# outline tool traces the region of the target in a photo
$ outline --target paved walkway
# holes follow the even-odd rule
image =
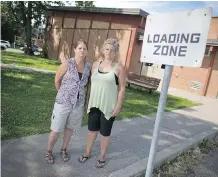
[[[147,159],[149,152],[155,118],[155,115],[152,115],[128,120],[116,121],[113,129],[111,143],[110,147],[108,151],[106,167],[102,169],[96,169],[95,166],[98,158],[99,148],[99,136],[94,146],[92,156],[86,163],[82,164],[77,162],[77,158],[85,150],[85,142],[87,131],[87,126],[83,127],[80,131],[75,134],[69,146],[69,151],[71,158],[69,162],[63,163],[59,156],[59,151],[61,142],[61,138],[54,148],[56,163],[52,165],[46,164],[44,161],[44,155],[47,145],[47,140],[48,134],[36,135],[2,142],[2,177],[66,177],[70,176],[77,177],[94,177],[121,176],[126,177],[132,175],[141,173],[146,166]],[[163,122],[161,128],[160,137],[156,162],[157,165],[167,158],[171,158],[181,151],[189,148],[205,137],[212,135],[217,132],[218,124],[217,114],[218,112],[218,100],[210,100],[199,106],[165,113]]]

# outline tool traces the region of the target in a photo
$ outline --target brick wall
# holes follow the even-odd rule
[[[194,93],[199,95],[203,95],[203,90],[209,70],[208,71],[210,61],[215,54],[215,58],[212,70],[212,72],[208,87],[206,94],[207,98],[208,97],[216,98],[218,91],[218,52],[215,53],[211,53],[210,57],[204,57],[203,63],[201,68],[180,67],[174,67],[171,79],[170,87],[179,89]],[[200,88],[191,88],[191,83],[195,84],[193,82],[193,81],[200,84]]]
[[[215,58],[209,83],[206,95],[208,97],[216,98],[218,91],[218,52],[214,53],[212,51],[210,57],[204,57],[203,61],[202,66],[201,68],[178,67],[174,67],[171,80],[170,87],[188,91],[199,95],[203,95],[203,89],[206,82],[206,79],[208,75],[208,72],[209,64],[213,56],[215,55]],[[218,39],[218,17],[212,17],[210,27],[208,35],[208,39]],[[193,81],[200,84],[200,88],[198,89],[191,88],[191,85],[192,81]]]
[[[210,28],[209,31],[208,35],[208,39],[218,39],[218,17],[213,17],[211,20]]]
[[[179,89],[195,93],[201,95],[202,91],[203,91],[204,83],[205,83],[208,71],[209,62],[209,58],[205,56],[204,67],[199,68],[183,67],[174,67],[171,79],[170,87]],[[200,84],[200,88],[199,89],[195,88],[191,88],[191,84],[195,84],[193,83],[198,83]]]

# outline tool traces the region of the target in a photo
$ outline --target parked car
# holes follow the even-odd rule
[[[10,42],[9,41],[1,40],[0,41],[1,43],[6,45],[8,47],[6,48],[11,47]]]
[[[38,46],[34,45],[31,46],[33,52],[38,52]]]
[[[41,52],[42,50],[43,49],[33,44],[31,47],[33,53],[34,52]],[[20,50],[24,50],[22,51],[26,50],[27,46],[28,45],[24,45],[24,47],[20,47]]]
[[[35,52],[42,52],[42,48],[39,47],[35,45],[32,45],[32,51]]]
[[[0,41],[1,50],[6,50],[7,48],[6,44],[5,43],[1,43]]]

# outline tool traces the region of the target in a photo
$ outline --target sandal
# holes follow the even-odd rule
[[[68,154],[66,150],[67,149],[64,149],[62,148],[60,152],[61,157],[65,163],[66,162],[70,159],[69,158]]]
[[[54,163],[54,158],[52,154],[52,151],[51,150],[47,150],[46,157],[45,159],[47,163],[52,164]]]
[[[86,162],[89,158],[89,156],[87,156],[81,155],[78,159],[79,162],[82,163]]]
[[[105,165],[105,161],[102,161],[98,160],[98,162],[96,166],[98,168],[103,168]]]

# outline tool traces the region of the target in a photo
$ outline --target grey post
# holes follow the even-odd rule
[[[156,149],[159,138],[160,128],[161,122],[163,118],[164,111],[166,103],[167,95],[169,86],[172,73],[173,66],[167,65],[166,65],[164,73],[164,77],[162,87],[161,93],[160,95],[158,108],[156,118],[153,134],[152,141],[150,149],[149,157],[146,172],[145,177],[152,177],[154,161],[155,157]]]

